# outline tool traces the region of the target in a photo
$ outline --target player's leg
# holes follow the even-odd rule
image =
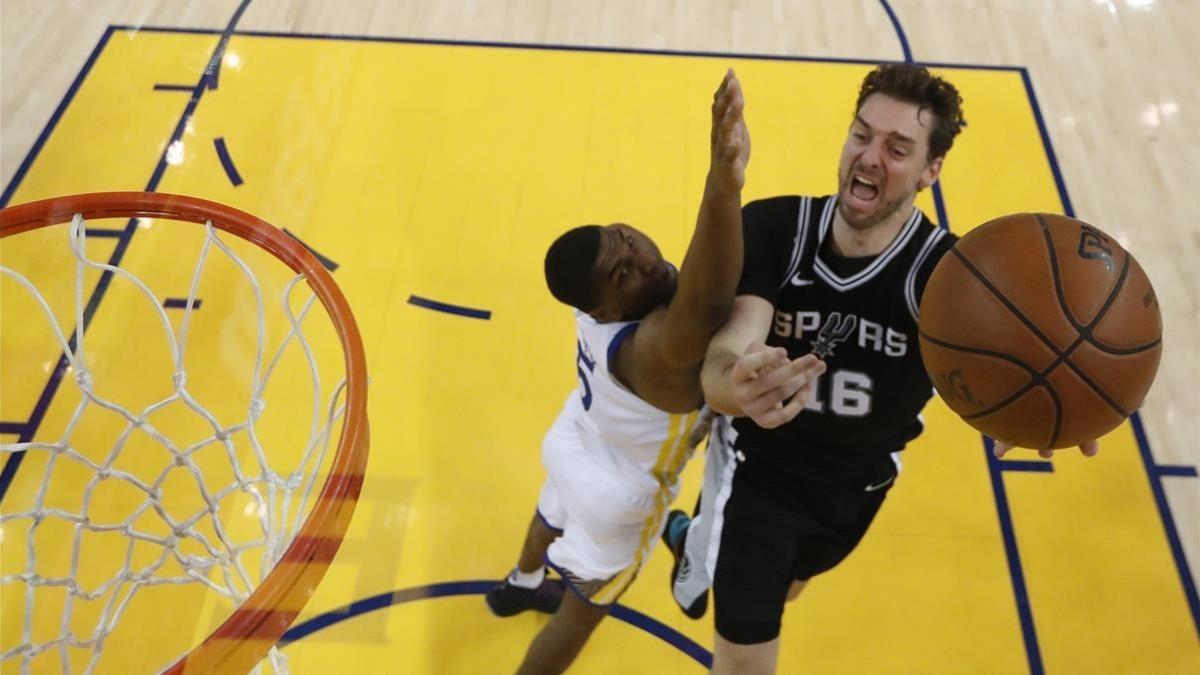
[[[797,507],[813,526],[801,534],[793,571],[793,581],[787,600],[794,600],[812,578],[837,566],[857,547],[877,515],[886,495],[898,476],[898,465],[891,457],[883,456],[843,483],[826,483],[809,485],[797,493]]]
[[[670,579],[673,596],[677,604],[689,618],[697,619],[704,615],[708,602],[708,592],[715,568],[718,548],[711,543],[720,540],[724,519],[723,512],[737,464],[729,439],[729,418],[718,418],[714,421],[705,460],[704,478],[698,513],[690,519],[683,511],[671,511],[662,539],[675,559]]]
[[[769,675],[775,673],[780,642],[778,637],[766,642],[748,645],[738,644],[728,641],[717,632],[714,639],[714,660],[711,674],[716,675]]]
[[[793,580],[789,588],[787,596],[787,601],[790,602],[798,598],[801,593],[808,583],[807,579],[803,580]]]
[[[507,577],[486,593],[486,600],[493,613],[499,616],[510,616],[531,609],[547,613],[556,612],[563,597],[563,586],[561,580],[547,579],[545,563],[547,549],[554,540],[563,533],[550,522],[563,523],[561,511],[553,483],[548,479],[543,487],[537,510],[531,520],[516,566]]]
[[[545,557],[546,551],[555,538],[562,534],[562,528],[552,528],[540,512],[535,512],[528,529],[517,564],[517,571],[523,575],[540,574],[545,571]]]
[[[575,659],[600,621],[608,614],[609,606],[594,605],[584,600],[578,593],[572,592],[566,594],[559,609],[532,642],[518,671],[519,675],[537,675],[564,672]]]
[[[713,578],[713,593],[715,608],[714,673],[773,673],[777,659],[782,615],[791,583],[799,531],[805,526],[802,516],[794,511],[787,497],[769,485],[735,474],[723,512],[724,519]]]
[[[528,528],[517,563],[508,576],[487,593],[486,600],[493,613],[499,616],[509,616],[531,609],[548,613],[556,612],[563,595],[562,581],[546,579],[545,561],[548,548],[555,539],[562,534],[567,520],[567,511],[563,496],[551,470],[540,491],[536,510]],[[564,410],[547,432],[543,440],[542,454],[544,464],[548,458],[561,471],[559,456],[571,454],[579,449],[579,438],[574,429],[574,422],[568,410]]]
[[[549,435],[543,449],[543,459],[554,489],[542,491],[544,496],[557,496],[557,501],[544,498],[539,501],[539,510],[553,526],[558,523],[552,509],[561,509],[563,531],[547,548],[545,560],[571,587],[557,613],[537,635],[526,654],[520,672],[560,672],[574,660],[601,619],[635,579],[642,563],[647,559],[660,532],[666,515],[662,508],[674,495],[648,492],[645,474],[628,474],[596,458],[610,455],[611,449],[604,449],[602,440],[581,434],[574,423]]]

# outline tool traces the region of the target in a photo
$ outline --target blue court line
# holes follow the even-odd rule
[[[1004,461],[994,458],[994,441],[986,436],[982,436],[985,454],[1001,529],[1002,538],[1006,554],[1017,609],[1031,675],[1045,675],[1030,602],[1024,576],[1011,513],[1002,475]],[[1033,462],[1008,461],[1012,464]]]
[[[981,434],[1001,534],[1006,554],[1006,559],[1026,655],[1031,675],[1044,675],[1038,639],[1016,539],[1015,528],[1008,502],[1003,472],[1007,470],[1037,472],[1052,472],[1052,463],[1022,460],[1000,460],[994,456],[994,440]],[[935,205],[940,205],[939,213],[940,225],[951,232],[950,222],[939,193],[935,191]]]
[[[1173,465],[1155,464],[1153,468],[1155,473],[1160,476],[1191,477],[1197,477],[1198,475],[1196,467],[1181,465]]]
[[[1065,215],[1069,217],[1075,217],[1074,209],[1068,194],[1049,136],[1030,76],[1027,69],[1021,67],[1020,72],[1025,89],[1032,108],[1039,134],[1041,138]]]
[[[905,62],[912,62],[913,58],[908,41],[898,18],[887,0],[880,0],[883,7],[897,34],[901,47]]]
[[[296,39],[413,44],[439,46],[453,46],[624,54],[744,59],[749,60],[786,61],[874,66],[883,63],[899,63],[904,61],[885,59],[869,59],[718,52],[629,48],[615,47],[487,41],[454,40],[324,33],[281,32],[253,30],[233,32],[236,36]],[[920,61],[921,65],[936,68],[1019,72],[1023,68],[1019,66]],[[159,26],[114,25],[113,29],[152,32],[195,34],[214,34],[220,32],[214,29],[182,28]]]
[[[1198,635],[1200,635],[1200,598],[1178,534],[1162,482],[1162,475],[1172,475],[1162,471],[1165,467],[1156,464],[1139,414],[1135,412],[1130,419],[1153,496],[1157,505],[1171,552],[1174,559]]]
[[[155,191],[167,167],[166,154],[173,144],[181,139],[187,122],[192,116],[204,91],[206,82],[235,28],[236,23],[252,0],[243,0],[222,33],[208,67],[201,76],[188,102],[160,156],[153,172],[144,189],[147,193]],[[61,116],[114,31],[110,26],[104,34],[48,123],[0,199],[0,207],[6,205]],[[32,414],[17,442],[29,442],[36,434],[53,398],[63,381],[68,363],[66,353],[62,353],[35,405]],[[68,347],[73,353],[79,332],[86,332],[113,278],[113,273],[107,270],[102,273],[83,313],[83,326],[76,326],[68,342]],[[0,503],[2,503],[24,458],[25,452],[11,452],[0,474]],[[107,263],[114,267],[118,267],[137,229],[138,218],[130,218]]]
[[[125,229],[90,228],[86,228],[85,231],[87,237],[108,238],[119,238],[125,236]]]
[[[410,304],[428,309],[476,319],[487,320],[492,316],[489,310],[474,309],[441,302],[412,295],[411,294],[407,302]]]
[[[310,246],[294,233],[283,227],[283,232],[294,239],[317,258],[318,260],[328,271],[333,272],[338,269],[339,264],[319,252]]]
[[[178,84],[166,84],[160,83],[154,85],[153,90],[158,91],[171,91],[190,92],[194,90],[194,85]]]
[[[33,145],[0,197],[0,209],[7,205],[59,121],[114,32],[110,26],[105,31]],[[60,356],[58,363],[35,405],[30,420],[23,424],[19,434],[18,442],[30,442],[65,371],[66,356]],[[0,475],[0,504],[7,492],[16,472],[23,460],[24,452],[9,453]]]
[[[22,181],[35,159],[39,156],[40,152],[68,106],[73,100],[79,88],[90,71],[98,57],[108,42],[115,29],[110,25],[104,32],[43,129],[10,181],[8,185],[0,195],[0,208],[7,206],[17,187]]]
[[[289,629],[279,641],[279,646],[284,647],[325,628],[366,613],[405,603],[445,597],[483,595],[496,584],[496,580],[473,580],[441,583],[398,590],[365,598],[321,614]],[[680,633],[651,617],[630,608],[617,604],[609,611],[612,617],[641,629],[668,643],[690,657],[705,668],[711,668],[712,656],[710,652]]]
[[[1006,471],[1028,472],[1039,473],[1053,473],[1053,466],[1050,461],[1025,460],[996,460],[1000,471]]]
[[[229,154],[224,137],[218,137],[214,139],[214,144],[217,154],[226,174],[234,187],[240,186],[244,182],[236,168]]]
[[[993,439],[981,434],[991,484],[1015,602],[1025,651],[1031,675],[1044,675],[1044,671],[1037,634],[1016,539],[1015,529],[1008,503],[1003,471],[1053,472],[1050,462],[1041,462],[1018,460],[1001,460],[995,457]],[[932,194],[940,226],[951,232],[949,217],[939,179],[932,187]],[[895,28],[907,62],[913,62],[911,51],[899,21],[886,0],[881,0]]]
[[[164,308],[175,309],[187,309],[187,298],[165,298],[163,305]],[[203,299],[197,298],[193,301],[192,308],[194,310],[199,310]]]
[[[0,434],[7,434],[20,435],[24,432],[26,425],[24,422],[0,422]]]
[[[932,185],[931,190],[939,226],[944,229],[949,230],[949,222],[939,178],[939,180]]]
[[[230,39],[233,34],[237,24],[248,7],[251,0],[243,0],[235,11],[221,34],[221,38],[205,72],[207,79],[207,89],[217,90],[221,65]]]
[[[1183,591],[1188,602],[1196,631],[1200,636],[1200,598],[1185,555],[1161,480],[1163,475],[1155,461],[1139,415],[1136,411],[1129,417],[1146,473],[1172,554]],[[1021,67],[1020,72],[1035,118],[1065,215],[1074,218],[1075,214],[1040,108],[1028,70]]]

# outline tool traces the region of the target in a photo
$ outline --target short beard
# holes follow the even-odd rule
[[[838,207],[844,221],[852,228],[859,231],[870,230],[891,216],[908,200],[910,196],[903,196],[891,202],[886,203],[875,213],[861,220],[856,220],[844,203],[839,203]]]

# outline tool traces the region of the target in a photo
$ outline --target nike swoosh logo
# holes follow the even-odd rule
[[[866,486],[865,491],[870,492],[878,490],[891,484],[895,480],[896,476],[893,476],[878,484],[874,485],[870,485]]]
[[[804,279],[800,277],[799,273],[795,274],[790,280],[791,285],[800,287],[805,286],[812,285],[813,281],[808,279]]]

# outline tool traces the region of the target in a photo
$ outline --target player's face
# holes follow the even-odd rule
[[[629,225],[617,223],[606,226],[601,232],[601,247],[592,272],[593,282],[598,290],[601,305],[592,314],[599,319],[607,321],[640,319],[659,306],[667,304],[674,293],[678,274],[673,265],[664,260],[657,246],[648,236]]]
[[[878,224],[903,207],[910,208],[917,192],[932,184],[940,171],[942,158],[928,160],[929,134],[935,117],[930,110],[876,92],[865,100],[855,117],[844,145],[839,164],[839,211],[844,220],[855,229],[867,229]]]

